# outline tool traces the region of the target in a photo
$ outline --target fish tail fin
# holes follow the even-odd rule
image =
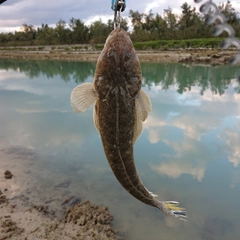
[[[181,207],[179,207],[179,202],[173,201],[157,201],[156,205],[159,209],[165,213],[181,220],[187,221],[188,218],[187,213],[185,209]]]

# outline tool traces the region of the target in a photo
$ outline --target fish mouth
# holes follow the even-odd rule
[[[127,33],[124,29],[118,27],[112,31],[109,35],[109,36],[114,37],[112,36],[116,36],[116,34],[122,34],[120,33],[124,34],[128,34]]]
[[[127,57],[130,58],[127,56],[131,56],[131,54],[130,52],[132,51],[133,45],[129,35],[124,29],[120,28],[116,28],[110,33],[107,39],[104,47],[109,56],[114,56],[115,62],[115,63],[119,63],[120,62]],[[117,58],[118,60],[118,61],[116,60]]]
[[[106,44],[111,44],[109,45],[117,43],[120,44],[118,43],[128,44],[132,44],[132,42],[128,34],[124,29],[120,28],[117,28],[113,30],[109,35],[106,41]]]

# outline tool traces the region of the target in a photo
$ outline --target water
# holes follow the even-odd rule
[[[238,81],[240,70],[237,66],[217,66],[148,63],[142,65],[144,80],[143,88],[151,98],[153,110],[144,124],[144,131],[135,145],[135,156],[137,168],[140,176],[147,188],[159,196],[160,200],[177,200],[188,210],[189,222],[183,222],[167,216],[158,210],[145,205],[132,197],[118,184],[108,165],[102,147],[99,135],[94,127],[92,117],[92,108],[85,113],[77,114],[72,111],[69,100],[71,90],[80,83],[92,80],[95,69],[95,63],[36,61],[0,60],[0,149],[27,149],[34,153],[34,164],[29,166],[30,171],[36,163],[40,167],[37,175],[38,185],[42,183],[46,189],[42,193],[45,199],[49,199],[51,194],[51,184],[57,184],[60,178],[71,178],[71,184],[64,189],[58,188],[62,195],[74,194],[84,200],[88,199],[96,204],[109,206],[110,211],[114,216],[113,226],[127,239],[136,240],[175,239],[240,240],[239,220],[240,182],[240,85]]]

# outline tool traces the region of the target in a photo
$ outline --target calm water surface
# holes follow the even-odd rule
[[[95,68],[95,63],[81,63],[67,62],[0,60],[0,148],[19,146],[33,149],[46,160],[46,167],[51,173],[54,180],[54,172],[73,177],[69,187],[84,200],[88,199],[98,205],[108,205],[114,217],[113,227],[121,232],[126,239],[137,240],[173,239],[184,240],[188,239],[195,240],[240,240],[240,149],[240,85],[237,79],[240,75],[240,67],[172,64],[141,64],[144,80],[143,87],[152,100],[153,110],[144,124],[144,130],[135,146],[135,160],[140,177],[148,189],[157,194],[161,200],[177,200],[188,210],[189,222],[183,222],[167,216],[158,210],[145,205],[131,197],[118,183],[112,173],[104,155],[99,135],[94,127],[92,117],[92,108],[83,114],[75,114],[70,107],[69,97],[72,89],[81,82],[92,81]],[[81,180],[81,184],[73,184]]]

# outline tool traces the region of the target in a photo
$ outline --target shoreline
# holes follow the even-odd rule
[[[147,51],[136,51],[141,63],[142,62],[172,63],[184,62],[191,63],[223,64],[228,63],[229,59],[237,53],[235,49],[226,50],[218,49],[203,49],[176,49],[160,51],[151,50]],[[10,48],[4,51],[4,48],[0,48],[0,59],[12,59],[35,60],[43,60],[66,61],[85,61],[96,62],[99,56],[101,51],[85,50],[78,50],[74,51],[68,48],[67,50],[60,46],[54,50],[51,49],[54,47],[47,46],[43,47],[20,47],[16,49]],[[35,50],[40,48],[42,50]]]
[[[23,147],[8,147],[10,148],[0,149],[0,167],[1,171],[0,176],[0,240],[17,240],[21,239],[28,240],[41,240],[45,239],[52,240],[56,240],[60,239],[65,240],[77,239],[82,240],[112,240],[123,239],[116,233],[112,227],[113,217],[106,206],[101,206],[93,204],[84,198],[84,191],[79,198],[70,192],[69,186],[73,180],[69,177],[58,175],[54,175],[54,182],[47,178],[50,174],[49,170],[43,169],[44,166],[36,161],[37,156],[33,150]],[[42,176],[38,173],[41,172]]]

